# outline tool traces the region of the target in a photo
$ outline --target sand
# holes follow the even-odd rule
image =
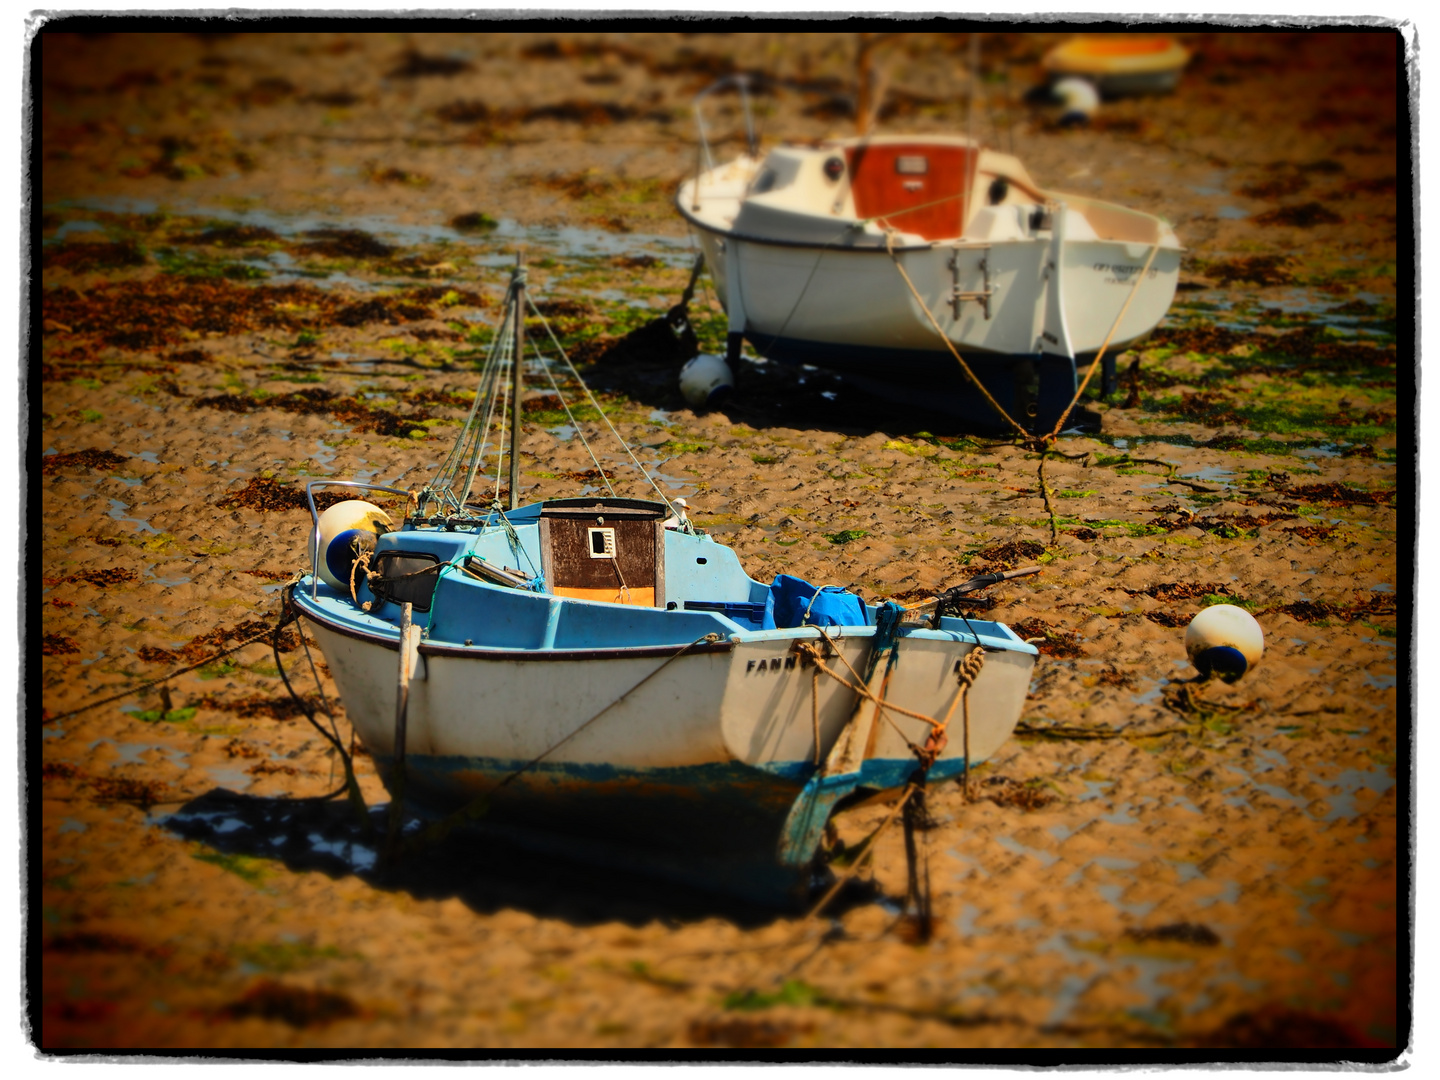
[[[41,38],[42,363],[30,381],[37,445],[27,464],[37,494],[39,697],[29,701],[30,930],[41,973],[29,986],[35,1045],[55,1053],[149,1047],[585,1049],[772,1048],[784,1056],[866,1048],[1125,1047],[1382,1056],[1408,1033],[1398,844],[1409,711],[1396,711],[1414,508],[1407,492],[1413,379],[1396,373],[1397,207],[1397,42],[1394,36],[1181,34],[1197,54],[1175,96],[1107,103],[1090,129],[1065,132],[1019,100],[1053,35],[992,34],[985,59],[1010,80],[993,83],[983,132],[1043,182],[1167,215],[1189,249],[1177,306],[1138,357],[1139,382],[1093,408],[1100,431],[1065,437],[1044,467],[1058,517],[1053,534],[1031,451],[857,394],[826,376],[747,362],[728,406],[698,413],[680,398],[673,367],[605,350],[678,298],[691,254],[670,195],[695,160],[688,100],[714,73],[751,65],[789,81],[764,121],[766,137],[848,131],[832,99],[850,79],[850,36],[577,33],[90,36]],[[303,564],[309,517],[294,492],[316,475],[416,483],[444,456],[517,245],[536,288],[627,439],[758,579],[782,572],[910,600],[988,569],[1040,560],[1044,572],[991,588],[985,613],[1044,640],[1020,730],[970,781],[930,790],[934,828],[922,834],[937,921],[928,940],[900,916],[907,871],[900,829],[880,834],[873,865],[828,917],[809,921],[469,840],[390,869],[367,864],[340,799],[335,755],[292,705],[263,642],[144,690],[135,688],[273,626],[282,583]],[[951,130],[964,124],[964,40],[918,36],[887,46],[892,130]],[[1183,625],[1213,598],[1246,605],[1265,629],[1265,659],[1237,685],[1191,683]],[[570,495],[591,462],[543,410],[525,428],[527,498]],[[881,803],[840,815],[838,836],[853,846],[890,813]],[[720,349],[724,320],[703,284],[693,309],[704,347]],[[303,693],[316,687],[295,640],[280,657]],[[371,806],[388,800],[363,753],[356,761]]]

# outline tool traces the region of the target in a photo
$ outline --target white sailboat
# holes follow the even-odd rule
[[[697,175],[681,184],[675,203],[703,250],[729,323],[728,360],[734,365],[744,340],[763,357],[826,368],[887,397],[988,422],[997,420],[963,373],[950,348],[959,352],[1003,407],[1023,423],[1043,424],[1059,415],[1076,391],[1076,369],[1110,341],[1104,366],[1111,384],[1115,351],[1154,329],[1174,300],[1182,248],[1172,228],[1161,217],[1083,196],[1040,188],[1019,160],[960,135],[865,135],[805,145],[780,145],[761,155],[752,133],[748,152],[718,165],[712,158],[701,108],[705,96],[744,81],[733,78],[710,87],[697,102],[703,162]]]

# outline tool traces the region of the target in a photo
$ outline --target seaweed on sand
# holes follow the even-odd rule
[[[128,463],[129,457],[109,450],[91,449],[49,455],[41,459],[41,471],[43,475],[52,475],[63,469],[84,468],[95,470],[110,471]]]
[[[283,395],[259,399],[237,394],[221,394],[195,400],[195,407],[203,407],[238,413],[246,413],[269,407],[298,414],[325,415],[352,426],[356,432],[369,432],[385,435],[425,435],[424,422],[433,418],[429,412],[419,411],[403,416],[393,411],[371,406],[358,398],[340,395],[334,391],[318,388],[310,388]]]
[[[251,479],[243,489],[223,498],[216,503],[217,508],[224,509],[241,507],[263,513],[297,510],[309,510],[304,489],[268,478],[255,477]],[[345,498],[343,494],[322,492],[315,495],[316,508],[322,511]]]

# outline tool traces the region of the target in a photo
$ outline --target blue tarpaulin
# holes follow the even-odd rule
[[[777,575],[770,587],[771,604],[767,604],[765,628],[792,628],[806,625],[817,626],[848,626],[867,625],[866,609],[860,597],[837,586],[818,587],[800,578],[788,575]]]

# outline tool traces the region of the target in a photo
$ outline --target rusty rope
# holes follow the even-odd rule
[[[357,609],[365,611],[370,611],[370,601],[362,603],[358,600],[356,578],[357,572],[363,571],[368,579],[369,574],[370,552],[364,549],[358,548],[358,540],[354,541],[357,546],[357,558],[352,562],[349,580],[349,585],[352,602]]]
[[[1149,254],[1126,299],[1074,394],[1049,433],[1042,435],[1032,434],[1005,411],[973,372],[937,321],[900,261],[893,245],[895,229],[886,225],[886,250],[930,324],[964,372],[994,411],[1016,431],[1023,445],[1039,452],[1038,484],[1050,521],[1052,543],[1057,542],[1059,533],[1058,521],[1044,476],[1044,466],[1047,454],[1051,451],[1066,421],[1083,395],[1096,369],[1100,366],[1113,338],[1151,267],[1160,247],[1159,239],[1151,246]]]
[[[853,692],[875,704],[881,714],[894,727],[894,720],[885,714],[885,710],[890,709],[933,726],[938,723],[932,718],[875,697],[861,681],[852,682],[824,663],[818,647],[808,642],[796,642],[792,647],[795,652],[808,659],[818,672],[822,672]],[[817,733],[817,764],[819,759],[818,744],[818,696],[812,710]],[[896,731],[918,755],[919,750],[896,726]],[[812,677],[812,695],[818,688],[818,677]],[[841,654],[841,659],[853,673],[853,669]]]
[[[922,852],[914,834],[928,830],[931,822],[926,805],[926,785],[929,771],[948,745],[947,729],[957,706],[962,706],[963,738],[963,779],[966,802],[970,800],[969,775],[970,753],[968,693],[984,667],[985,649],[977,643],[965,656],[957,669],[958,690],[942,721],[874,697],[840,650],[834,651],[855,679],[854,683],[826,664],[821,646],[815,642],[796,642],[791,648],[812,664],[812,717],[815,729],[815,755],[819,763],[818,680],[821,672],[873,703],[915,755],[918,765],[897,805],[867,841],[866,847],[806,916],[806,920],[819,913],[873,852],[878,835],[902,812],[907,866],[907,905],[913,905],[915,922],[921,941],[928,940],[934,928],[928,864],[928,847]],[[924,747],[916,746],[885,711],[889,709],[931,725]],[[829,647],[834,644],[822,629],[821,637]]]
[[[962,720],[963,753],[962,782],[965,797],[968,803],[971,797],[969,777],[970,765],[970,719],[968,695],[984,664],[985,650],[978,646],[963,659],[958,677],[961,687],[959,698],[963,701]]]

